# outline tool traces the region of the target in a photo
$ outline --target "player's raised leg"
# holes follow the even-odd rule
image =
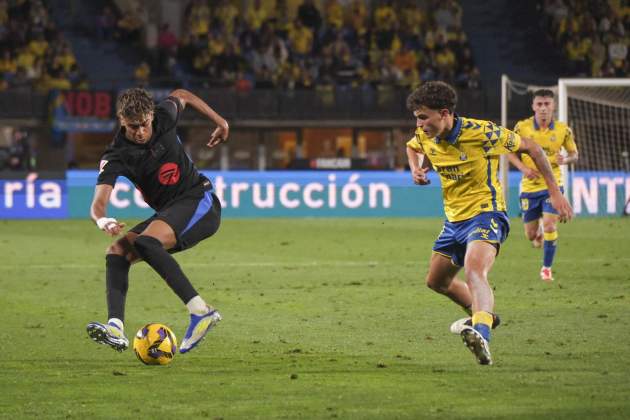
[[[426,278],[426,285],[436,292],[444,295],[460,306],[465,311],[470,314],[472,299],[467,284],[456,277],[461,267],[453,264],[450,257],[436,252],[434,252],[431,257],[429,269]]]
[[[167,283],[171,288],[186,305],[190,313],[190,324],[180,346],[180,352],[185,353],[195,347],[205,336],[221,319],[221,315],[204,301],[194,288],[178,263],[167,250],[173,248],[177,242],[173,229],[165,222],[161,220],[155,220],[135,239],[134,246],[137,252]]]
[[[553,282],[552,266],[556,251],[558,238],[557,225],[558,215],[544,212],[543,217],[544,243],[543,248],[543,265],[540,272],[541,279],[546,282]]]

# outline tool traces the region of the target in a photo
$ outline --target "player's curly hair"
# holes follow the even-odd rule
[[[413,112],[424,106],[432,110],[448,109],[449,113],[453,113],[455,109],[457,101],[457,95],[454,89],[449,84],[439,81],[431,81],[423,84],[412,92],[408,97],[406,103],[408,110]]]
[[[117,98],[116,109],[117,116],[122,117],[130,121],[137,121],[143,118],[154,110],[155,105],[152,97],[150,93],[144,89],[140,88],[132,88],[126,90]]]

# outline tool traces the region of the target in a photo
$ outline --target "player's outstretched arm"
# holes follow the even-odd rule
[[[517,154],[513,153],[508,153],[507,157],[510,163],[520,171],[522,172],[525,177],[532,180],[540,177],[540,173],[534,169],[527,167],[522,161]]]
[[[182,89],[176,89],[168,95],[179,99],[182,106],[184,109],[188,103],[196,110],[207,117],[217,125],[216,129],[211,134],[207,144],[209,147],[213,147],[227,141],[229,134],[229,126],[226,120],[217,113],[206,103],[200,98],[188,90]]]
[[[426,185],[431,183],[427,176],[427,173],[429,169],[429,161],[424,154],[419,152],[415,150],[410,147],[406,147],[406,152],[413,180],[415,184],[422,185]]]
[[[112,236],[115,236],[121,233],[125,225],[124,223],[120,223],[116,219],[106,217],[106,208],[109,201],[109,198],[113,190],[112,186],[105,184],[100,184],[95,187],[95,190],[93,200],[91,205],[90,214],[92,219],[100,229]]]
[[[541,175],[544,179],[547,185],[552,206],[558,211],[561,223],[570,220],[573,216],[573,212],[569,203],[560,190],[555,180],[550,164],[541,147],[532,140],[528,138],[522,137],[520,145],[519,152],[526,153],[531,157]]]

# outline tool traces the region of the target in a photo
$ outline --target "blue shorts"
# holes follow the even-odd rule
[[[474,241],[485,241],[496,245],[498,254],[500,246],[506,239],[509,233],[509,220],[505,212],[484,212],[468,220],[457,222],[453,222],[445,221],[443,228],[433,247],[433,251],[442,255],[449,257],[454,264],[460,267],[464,265],[464,260],[468,243]]]
[[[548,190],[537,191],[539,192],[527,193],[520,193],[520,204],[523,220],[526,223],[537,220],[542,217],[542,213],[548,213],[557,215],[559,213],[551,206]],[[562,187],[560,187],[561,192],[564,192]]]

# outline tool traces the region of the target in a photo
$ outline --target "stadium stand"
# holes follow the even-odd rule
[[[53,21],[47,8],[41,0],[10,1],[0,0],[0,69],[2,80],[0,90],[33,87],[41,91],[45,92],[51,89],[65,89],[86,87],[86,77],[81,71],[70,45]]]
[[[630,6],[625,2],[613,0],[609,1],[565,0],[546,0],[541,3],[542,20],[544,28],[549,37],[556,46],[562,50],[569,64],[570,75],[584,77],[626,77],[629,72],[628,52],[630,20]]]
[[[155,24],[147,5],[139,2],[98,0],[90,2],[70,2],[69,7],[61,0],[26,0],[18,2],[4,0],[0,2],[1,48],[0,70],[3,74],[0,90],[29,85],[39,89],[87,87],[106,88],[115,85],[155,85],[179,83],[189,86],[233,87],[239,90],[275,88],[310,89],[326,92],[332,87],[361,87],[367,89],[407,88],[424,80],[444,79],[455,83],[461,88],[478,88],[480,77],[461,26],[461,7],[453,0],[445,6],[434,0],[420,2],[408,1],[379,1],[370,9],[363,0],[340,3],[336,0],[321,2],[325,7],[320,8],[311,0],[290,6],[286,1],[270,2],[246,2],[193,0],[182,4],[182,23],[177,32],[167,23]]]

